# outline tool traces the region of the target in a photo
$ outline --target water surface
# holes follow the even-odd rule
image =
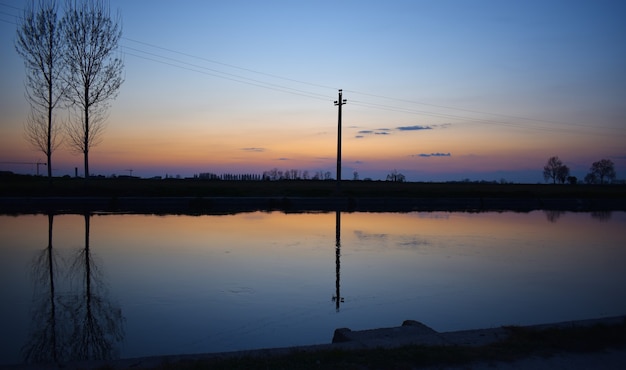
[[[356,330],[400,325],[404,319],[418,320],[439,331],[532,324],[626,314],[626,212],[590,213],[535,212],[469,213],[430,212],[402,213],[322,213],[292,214],[259,212],[230,215],[183,216],[179,215],[38,215],[0,216],[0,354],[1,364],[103,357],[122,358],[329,343],[336,328],[347,327]]]

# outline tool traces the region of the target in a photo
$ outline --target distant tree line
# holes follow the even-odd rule
[[[266,171],[261,174],[239,174],[225,173],[220,175],[209,172],[200,173],[193,177],[202,180],[219,180],[242,181],[278,181],[301,180],[311,180],[315,181],[324,180],[334,180],[331,171],[320,171],[310,172],[307,170],[289,169],[280,171],[277,167]],[[395,169],[386,176],[386,181],[397,182],[406,182],[406,177]],[[352,181],[359,181],[359,177],[358,172],[354,171]],[[372,178],[366,178],[362,181],[372,181]]]
[[[567,183],[572,184],[577,184],[578,180],[575,176],[570,176],[570,170],[568,166],[564,164],[558,156],[554,156],[549,158],[543,170],[543,174],[545,181],[550,181],[554,184],[560,183],[561,184]],[[615,182],[616,177],[616,173],[613,162],[608,159],[604,159],[592,163],[588,174],[584,177],[584,182],[588,184],[602,184]]]
[[[276,168],[265,171],[261,174],[235,174],[231,173],[217,174],[209,172],[201,173],[194,177],[199,179],[208,180],[255,181],[273,181],[296,180],[333,180],[332,175],[330,171],[317,171],[312,174],[307,170],[290,169],[286,170],[280,170]]]
[[[219,175],[212,173],[207,172],[205,173],[201,173],[196,176],[196,178],[204,180],[214,180],[247,181],[261,181],[262,179],[261,175],[257,174],[223,174]]]

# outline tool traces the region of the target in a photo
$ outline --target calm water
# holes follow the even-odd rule
[[[354,330],[400,325],[406,319],[418,320],[440,331],[593,318],[626,314],[626,213],[534,213],[343,213],[291,214],[258,212],[219,216],[91,215],[42,215],[0,216],[0,364],[57,359],[107,357],[128,357],[222,351],[324,343],[330,343],[335,328],[348,327]]]

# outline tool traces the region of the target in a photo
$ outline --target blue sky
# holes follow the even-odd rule
[[[615,163],[619,178],[626,177],[626,21],[626,3],[619,1],[294,1],[111,1],[111,8],[119,11],[123,21],[123,37],[120,49],[125,61],[125,82],[112,106],[103,142],[92,150],[90,166],[95,173],[109,175],[131,169],[139,176],[178,174],[188,176],[201,172],[261,172],[275,167],[334,172],[337,116],[337,89],[342,88],[348,103],[343,108],[343,178],[351,178],[355,170],[362,177],[382,178],[395,168],[414,181],[475,179],[542,182],[541,169],[549,157],[557,154],[579,179],[585,175],[592,162],[608,157]],[[23,96],[24,68],[14,49],[15,23],[24,2],[0,0],[0,54],[2,58],[0,161],[36,161],[45,157],[28,147],[21,132],[28,109]],[[55,154],[54,173],[62,175],[81,165],[82,158],[61,147]],[[1,169],[33,173],[32,166],[5,166]]]

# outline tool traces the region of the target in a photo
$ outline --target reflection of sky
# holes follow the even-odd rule
[[[441,331],[514,324],[526,324],[623,314],[626,309],[626,298],[615,293],[625,289],[626,273],[622,266],[626,258],[625,212],[613,212],[608,219],[599,220],[586,213],[565,213],[550,221],[544,212],[520,213],[342,213],[341,218],[341,295],[346,299],[337,313],[330,297],[335,293],[335,213],[291,214],[257,212],[220,216],[100,215],[91,219],[91,246],[97,267],[101,270],[112,300],[119,305],[126,320],[126,337],[120,353],[123,357],[162,354],[204,352],[330,342],[334,329],[341,327],[360,329],[399,325],[405,319],[418,320]],[[3,301],[0,312],[0,323],[12,336],[0,335],[0,343],[6,352],[0,358],[14,357],[26,335],[32,289],[27,275],[32,256],[47,245],[47,216],[0,217],[0,285]],[[84,243],[83,216],[59,215],[54,220],[54,247],[65,262]]]

